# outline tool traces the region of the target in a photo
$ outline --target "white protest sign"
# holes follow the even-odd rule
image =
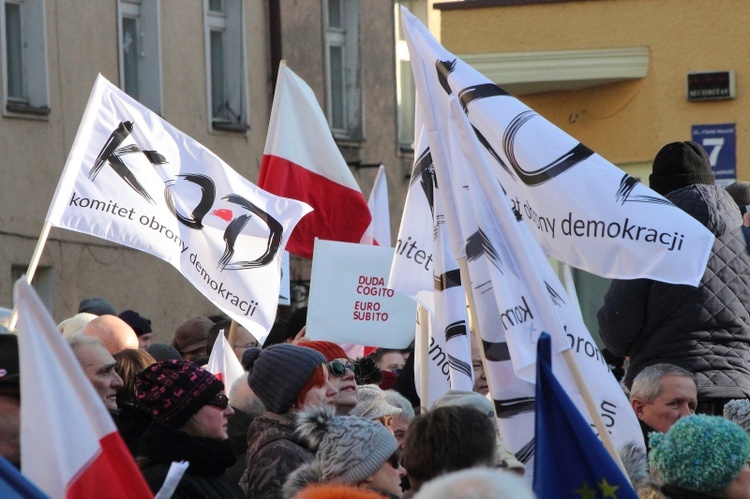
[[[313,340],[326,340],[342,344],[356,344],[390,348],[406,348],[414,338],[416,306],[412,300],[400,293],[386,287],[394,252],[393,248],[328,241],[318,239],[315,243],[311,278],[306,337]]]

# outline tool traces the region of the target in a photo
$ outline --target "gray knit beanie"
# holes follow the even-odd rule
[[[358,402],[349,415],[356,416],[373,420],[385,416],[393,416],[401,414],[403,412],[401,408],[392,405],[387,402],[384,391],[377,385],[371,384],[358,386]]]
[[[270,411],[277,414],[285,414],[291,408],[301,391],[316,369],[325,362],[325,358],[318,351],[289,344],[277,344],[262,350],[255,348],[250,348],[244,351],[242,357],[242,364],[248,372],[248,384],[253,391],[266,407]]]
[[[358,485],[374,474],[391,457],[398,447],[398,443],[389,429],[375,421],[353,416],[337,416],[333,407],[325,405],[308,409],[299,414],[297,432],[309,443],[311,451],[316,453],[313,461],[299,468],[289,476],[284,487],[285,497],[292,497],[296,492],[313,483],[342,483]]]
[[[747,432],[750,434],[750,400],[744,399],[734,399],[724,404],[723,413],[724,418],[734,422],[743,428]]]

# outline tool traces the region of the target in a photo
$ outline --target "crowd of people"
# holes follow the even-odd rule
[[[367,356],[352,358],[340,344],[305,339],[306,309],[297,310],[287,321],[277,321],[262,346],[243,326],[234,327],[224,316],[193,317],[176,326],[168,343],[158,342],[149,320],[131,309],[118,314],[104,298],[83,299],[77,313],[57,326],[111,416],[152,491],[160,491],[173,461],[190,463],[173,497],[198,498],[532,498],[525,464],[506,448],[499,432],[483,364],[480,339],[472,338],[472,361],[475,377],[474,391],[449,391],[428,410],[422,410],[414,385],[414,360],[411,350],[378,349]],[[622,361],[613,372],[620,376],[642,430],[647,452],[637,443],[620,450],[629,479],[640,497],[707,497],[750,498],[750,232],[750,189],[750,183],[738,183],[728,190],[715,186],[707,155],[696,143],[670,143],[655,156],[651,187],[704,224],[717,236],[704,277],[697,287],[660,283],[648,280],[614,281],[599,313],[600,332],[608,358]],[[0,334],[0,455],[20,467],[20,399],[17,337]],[[205,368],[217,337],[224,333],[245,373],[229,387]]]

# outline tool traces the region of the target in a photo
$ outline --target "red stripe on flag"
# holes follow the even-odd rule
[[[101,451],[72,481],[66,494],[66,499],[101,497],[118,499],[139,498],[153,498],[153,494],[147,484],[118,432],[114,431],[100,439]]]
[[[371,215],[364,197],[360,192],[341,185],[290,161],[276,156],[263,155],[258,185],[268,192],[281,196],[299,200],[307,203],[316,210],[301,219],[291,235],[286,247],[289,252],[311,259],[315,237],[328,240],[356,243],[360,243],[361,239],[371,220]]]

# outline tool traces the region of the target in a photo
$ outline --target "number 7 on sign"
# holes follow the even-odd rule
[[[713,167],[716,166],[717,162],[718,156],[724,144],[724,138],[718,137],[716,138],[706,138],[702,140],[702,146],[706,149],[709,154],[710,165]]]

